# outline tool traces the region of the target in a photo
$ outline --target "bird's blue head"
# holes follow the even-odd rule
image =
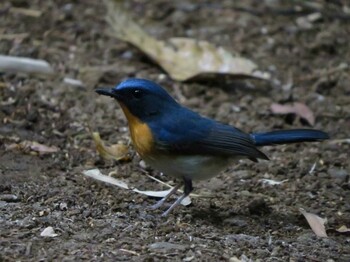
[[[144,79],[132,78],[126,80],[122,82],[114,88],[101,88],[94,90],[99,94],[109,96],[114,98],[134,116],[140,119],[141,121],[146,122],[151,119],[162,114],[171,108],[180,106],[162,87],[151,81]]]

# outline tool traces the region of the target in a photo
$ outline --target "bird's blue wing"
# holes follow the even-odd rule
[[[253,160],[259,158],[268,159],[263,153],[256,148],[253,141],[249,135],[231,126],[222,124],[210,119],[202,117],[198,114],[183,107],[174,111],[170,114],[165,115],[154,123],[149,123],[153,133],[156,137],[157,144],[157,148],[171,153],[184,154],[200,154],[204,155],[208,154],[212,155],[233,157],[234,156],[245,156]]]

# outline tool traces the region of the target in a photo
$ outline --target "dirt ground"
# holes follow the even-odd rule
[[[350,234],[335,231],[343,225],[350,227],[350,163],[349,159],[350,101],[349,47],[350,25],[349,1],[217,1],[130,1],[127,7],[136,21],[153,36],[163,40],[175,36],[184,36],[209,41],[255,61],[261,69],[270,72],[273,80],[269,82],[251,80],[213,79],[180,83],[172,80],[153,62],[135,48],[110,36],[108,26],[104,19],[106,11],[101,1],[4,0],[0,4],[0,54],[44,59],[54,66],[56,73],[52,77],[7,73],[0,73],[0,261],[66,261],[79,260],[158,261],[169,260],[198,261],[202,260],[259,261],[350,261]],[[96,95],[93,88],[114,85],[125,78],[134,76],[152,79],[165,87],[178,99],[196,111],[247,131],[262,131],[285,128],[309,127],[305,122],[291,115],[284,116],[271,114],[270,107],[272,103],[301,102],[310,107],[316,118],[315,128],[330,132],[331,140],[319,143],[267,147],[262,149],[271,159],[257,163],[244,159],[209,181],[195,182],[195,194],[210,194],[208,198],[193,198],[193,203],[187,207],[180,207],[167,218],[160,217],[162,210],[153,211],[146,209],[157,200],[88,179],[81,171],[97,167],[105,174],[115,170],[115,176],[140,189],[162,190],[167,189],[144,174],[148,173],[173,185],[171,179],[154,170],[145,169],[130,146],[131,161],[115,162],[103,161],[96,152],[90,131],[99,131],[102,138],[110,143],[128,142],[127,124],[119,106],[109,98]],[[326,226],[328,238],[317,238],[298,209],[302,208],[329,220]],[[57,153],[38,154],[26,147],[15,147],[25,141],[33,141],[59,149]],[[62,82],[64,77],[79,79],[85,84],[82,88]],[[43,237],[39,234],[49,226],[54,228],[57,237]],[[263,178],[287,181],[280,185],[271,186],[260,182]],[[42,16],[23,13],[19,8],[39,10]],[[307,15],[319,13],[314,20]]]

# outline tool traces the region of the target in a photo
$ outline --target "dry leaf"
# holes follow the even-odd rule
[[[310,213],[306,212],[303,208],[300,208],[299,211],[303,214],[311,228],[316,235],[320,237],[328,237],[326,232],[324,224],[327,222],[327,219],[324,219],[312,213]]]
[[[92,169],[83,171],[83,172],[84,175],[100,181],[117,186],[124,189],[129,189],[128,185],[124,182],[122,181],[109,176],[106,176],[101,173],[99,169]]]
[[[42,14],[43,13],[39,10],[29,9],[25,8],[11,7],[9,11],[12,13],[16,14],[20,14],[33,17],[37,17],[36,18],[41,16]]]
[[[267,73],[259,72],[255,63],[247,59],[233,55],[221,47],[217,47],[205,41],[200,41],[187,38],[172,38],[167,42],[160,41],[152,37],[148,34],[136,23],[130,18],[131,16],[123,7],[123,1],[113,0],[104,0],[108,10],[107,17],[108,24],[113,28],[113,35],[119,39],[123,40],[132,44],[142,51],[153,60],[157,62],[173,79],[180,81],[184,81],[199,75],[206,74],[227,74],[239,77],[247,77],[263,79],[269,79],[270,77]]]
[[[92,170],[87,170],[83,171],[84,175],[97,180],[100,181],[117,186],[124,189],[130,190],[137,193],[149,196],[156,197],[165,197],[172,189],[161,191],[145,191],[130,187],[126,183],[122,181],[109,176],[103,175],[100,171],[99,169],[90,169]],[[180,203],[183,205],[189,205],[191,202],[189,197],[187,197]]]
[[[109,146],[105,146],[103,142],[100,137],[99,133],[97,132],[93,132],[92,135],[94,141],[96,146],[96,148],[100,155],[104,158],[109,160],[112,159],[119,161],[120,160],[127,160],[129,159],[128,152],[128,148],[126,145],[122,144],[117,144]]]
[[[47,146],[34,141],[27,141],[27,140],[20,143],[15,143],[8,145],[4,146],[6,147],[6,150],[21,150],[26,152],[31,151],[39,152],[41,154],[46,154],[58,152],[59,150],[57,147],[53,146]]]
[[[349,228],[345,225],[341,226],[340,228],[336,229],[337,232],[344,233],[349,233],[350,232],[350,228]]]
[[[260,180],[263,184],[272,185],[278,185],[283,184],[283,183],[288,181],[288,179],[287,179],[280,181],[268,179],[260,179],[259,182]]]
[[[290,105],[285,105],[274,103],[270,107],[272,112],[275,114],[289,114],[291,113],[296,115],[306,120],[310,125],[314,125],[315,121],[315,118],[313,113],[310,109],[309,107],[302,103],[297,102]]]
[[[53,153],[58,152],[59,149],[57,147],[53,146],[47,146],[34,141],[24,141],[28,144],[24,144],[27,146],[33,151],[34,151],[38,152],[42,154]]]

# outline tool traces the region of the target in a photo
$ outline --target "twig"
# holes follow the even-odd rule
[[[23,39],[27,37],[28,37],[29,34],[27,33],[19,33],[17,34],[1,34],[0,36],[0,40],[8,40],[19,39]]]
[[[10,10],[11,13],[20,14],[33,17],[40,17],[42,14],[42,12],[38,10],[37,10],[22,8],[11,7]]]
[[[329,76],[337,72],[345,70],[349,68],[349,65],[346,63],[342,63],[336,67],[331,68],[325,71],[323,69],[321,72],[319,71],[307,76],[299,78],[299,81],[308,81],[317,79],[321,77],[324,77]]]
[[[119,249],[119,250],[133,255],[140,256],[140,254],[134,251],[130,250],[123,249]]]

